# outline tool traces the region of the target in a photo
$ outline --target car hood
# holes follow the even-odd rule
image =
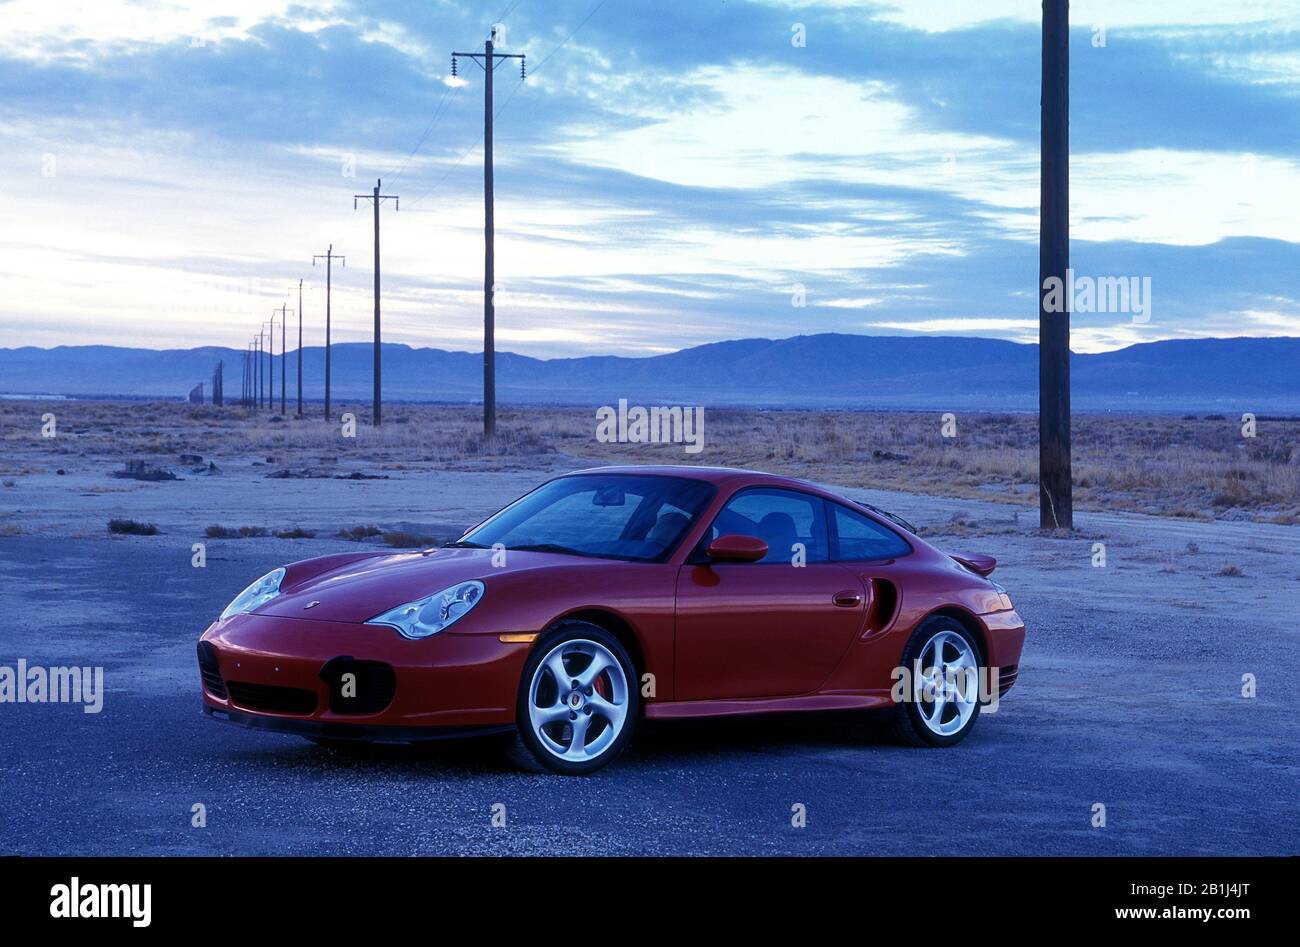
[[[546,553],[509,551],[506,566],[493,566],[491,549],[441,548],[425,553],[380,554],[342,557],[341,564],[322,560],[323,572],[313,559],[288,566],[281,595],[255,610],[254,614],[321,621],[363,622],[393,608],[427,596],[464,581],[478,578],[490,589],[493,583],[512,573],[574,565],[575,557]],[[580,560],[594,564],[600,560]]]

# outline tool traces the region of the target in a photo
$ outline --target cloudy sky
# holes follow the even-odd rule
[[[331,244],[347,263],[334,271],[334,339],[360,342],[371,337],[371,215],[352,201],[379,177],[402,204],[383,213],[385,340],[469,350],[481,348],[483,72],[468,63],[450,80],[450,51],[480,49],[492,23],[504,23],[504,50],[528,54],[528,82],[507,62],[496,73],[498,347],[529,354],[652,353],[720,339],[822,332],[975,334],[1032,342],[1036,335],[1039,5],[1035,0],[901,0],[870,3],[745,0],[560,0],[284,2],[277,0],[9,0],[0,3],[0,144],[7,174],[0,209],[0,346],[102,343],[159,347],[244,343],[305,278],[305,342],[323,341],[324,272],[311,261]],[[1080,0],[1072,5],[1072,261],[1078,274],[1151,277],[1151,319],[1075,314],[1074,348],[1090,352],[1161,338],[1214,335],[1300,335],[1300,6],[1287,0]],[[806,306],[791,305],[795,284],[806,287]]]

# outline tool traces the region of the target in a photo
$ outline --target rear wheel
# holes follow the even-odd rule
[[[979,715],[979,648],[971,632],[954,619],[942,615],[925,620],[913,633],[902,655],[909,689],[905,700],[896,706],[891,730],[896,739],[909,745],[940,747],[953,745],[964,739],[973,728]]]
[[[633,663],[622,643],[614,635],[599,626],[584,622],[567,622],[538,643],[524,668],[517,701],[517,727],[525,759],[515,758],[530,768],[539,768],[572,776],[593,772],[613,760],[628,743],[639,714],[639,695]]]

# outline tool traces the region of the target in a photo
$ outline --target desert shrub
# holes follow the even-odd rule
[[[299,526],[291,529],[274,531],[273,534],[276,538],[287,539],[291,539],[314,538],[316,534],[314,531],[302,529]]]
[[[122,519],[116,518],[110,520],[108,524],[109,533],[118,534],[141,535],[156,535],[160,532],[155,524],[141,522],[129,519]]]
[[[340,538],[351,541],[359,541],[376,536],[382,535],[382,531],[377,527],[372,524],[370,525],[361,525],[342,529],[338,532]]]

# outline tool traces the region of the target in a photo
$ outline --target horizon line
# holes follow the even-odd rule
[[[848,337],[877,340],[989,341],[1024,347],[1038,347],[1038,341],[1019,341],[995,336],[918,333],[892,334],[877,334],[838,332],[820,332],[781,337],[751,336],[713,340],[657,353],[632,355],[597,352],[578,355],[537,356],[501,348],[495,349],[498,356],[505,354],[537,361],[557,361],[599,357],[603,358],[646,359],[666,356],[714,345],[747,342],[762,342],[775,343],[822,337]],[[131,346],[103,343],[62,343],[54,346],[29,345],[12,347],[0,346],[0,352],[18,352],[28,350],[51,352],[61,349],[103,349],[146,352],[192,352],[208,349],[226,350],[238,355],[244,350],[232,346],[216,344],[197,345],[186,348],[173,347]],[[1123,351],[1137,347],[1171,342],[1300,340],[1300,335],[1264,335],[1210,336],[1206,335],[1157,339],[1133,342],[1110,349],[1085,352],[1070,351],[1074,355],[1097,355]],[[380,344],[384,349],[401,347],[416,351],[430,351],[477,356],[483,356],[483,348],[475,350],[445,348],[438,346],[385,341]],[[330,348],[363,346],[373,349],[374,341],[332,342]],[[302,351],[323,350],[325,345],[302,345]],[[297,352],[298,348],[289,348],[290,353]]]

